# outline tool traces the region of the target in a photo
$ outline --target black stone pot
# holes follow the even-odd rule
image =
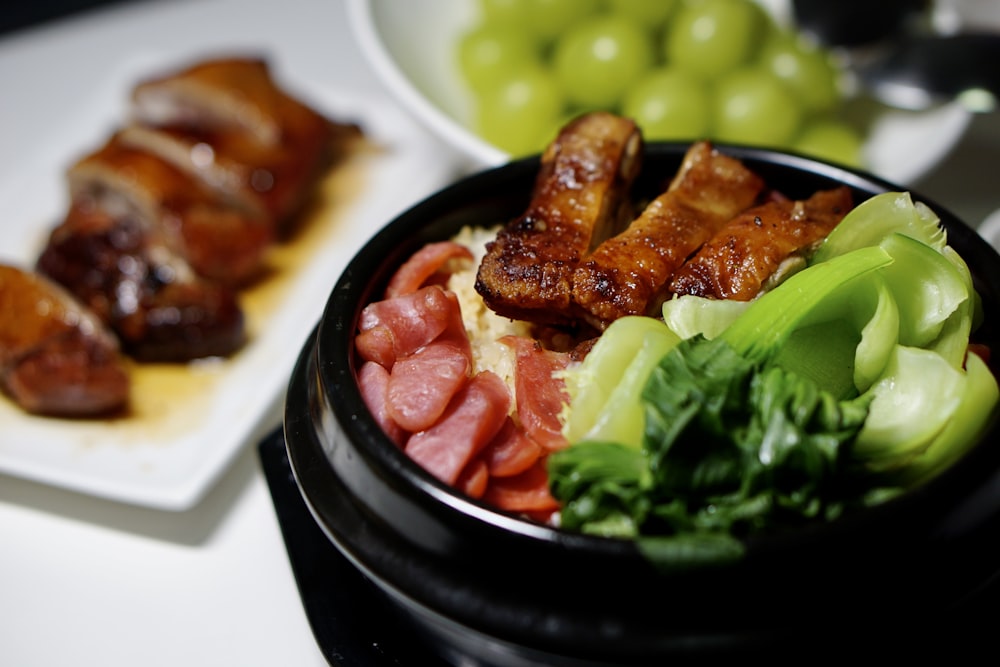
[[[748,541],[744,558],[736,564],[663,572],[652,568],[631,542],[569,533],[497,511],[453,491],[416,466],[382,432],[366,409],[356,383],[352,341],[361,309],[378,296],[395,268],[422,244],[452,236],[464,225],[503,222],[525,210],[538,166],[536,157],[473,175],[428,198],[392,221],[357,254],[335,287],[320,322],[306,344],[289,386],[284,427],[289,461],[305,502],[330,541],[368,578],[435,653],[454,664],[536,665],[659,664],[672,660],[740,655],[826,656],[882,646],[896,656],[915,639],[925,657],[933,642],[955,654],[950,644],[976,636],[965,625],[980,618],[969,602],[1000,566],[1000,540],[995,540],[1000,504],[1000,449],[997,421],[962,460],[924,486],[869,510],[786,534]],[[805,197],[820,189],[847,184],[858,201],[897,187],[869,175],[786,154],[750,148],[721,147],[791,197]],[[943,208],[914,192],[940,216],[951,241],[972,269],[987,315],[974,338],[1000,350],[1000,258],[987,243]],[[688,145],[647,145],[637,193],[658,193],[680,164]]]

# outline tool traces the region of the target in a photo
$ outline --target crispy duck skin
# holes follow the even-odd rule
[[[74,163],[67,172],[71,200],[85,207],[102,207],[112,216],[126,215],[139,219],[185,260],[200,276],[232,286],[240,286],[259,276],[264,268],[267,253],[275,238],[275,231],[266,216],[245,207],[236,206],[153,154],[130,147],[121,140],[121,133],[115,133],[102,147]]]
[[[233,130],[247,133],[256,143],[266,146],[274,146],[280,143],[283,131],[280,114],[281,94],[274,86],[267,63],[263,59],[252,58],[220,58],[197,62],[184,69],[149,78],[140,82],[133,88],[131,98],[133,119],[140,124],[155,126],[176,126],[199,130]]]
[[[158,239],[154,230],[129,215],[112,216],[104,208],[89,206],[77,202],[71,207],[62,223],[53,230],[36,266],[38,272],[60,284],[100,317],[117,335],[126,353],[140,361],[180,362],[205,357],[230,355],[242,346],[245,336],[243,315],[234,290],[196,275],[184,260]]]
[[[759,293],[766,280],[774,274],[785,261],[807,250],[826,236],[853,206],[853,199],[849,188],[841,187],[817,192],[804,201],[773,200],[747,210],[728,223],[673,275],[670,287],[673,294],[687,294],[711,298],[749,301]]]
[[[717,152],[708,142],[697,142],[688,150],[680,168],[665,192],[652,201],[626,230],[602,243],[576,270],[573,276],[573,299],[587,321],[596,328],[603,329],[614,320],[627,315],[647,315],[656,312],[666,297],[669,280],[678,267],[719,229],[737,214],[755,203],[764,186],[762,179],[748,169],[740,161]]]
[[[503,316],[545,324],[567,324],[575,319],[571,301],[573,272],[580,261],[597,245],[620,230],[631,218],[629,190],[641,166],[642,140],[637,127],[631,120],[600,112],[585,115],[566,125],[544,153],[530,202],[524,214],[508,223],[489,244],[477,275],[476,288],[489,308]]]
[[[361,132],[356,125],[333,122],[277,86],[265,61],[251,58],[232,58],[204,61],[184,70],[137,84],[132,95],[132,123],[122,129],[122,142],[157,155],[235,201],[269,215],[277,226],[283,226],[302,208],[321,174]]]
[[[107,415],[122,410],[128,403],[130,382],[117,340],[100,319],[54,282],[34,272],[8,265],[0,265],[0,369],[0,388],[27,412],[48,416],[69,417],[87,417]]]

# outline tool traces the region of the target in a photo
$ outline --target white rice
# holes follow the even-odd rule
[[[461,308],[464,324],[472,345],[474,371],[491,370],[505,381],[513,393],[515,358],[512,348],[498,341],[505,335],[529,336],[532,330],[528,323],[502,317],[487,308],[474,286],[479,265],[486,251],[485,244],[495,238],[499,227],[484,228],[465,226],[452,240],[469,248],[474,256],[473,262],[468,266],[452,274],[446,287],[457,295]]]

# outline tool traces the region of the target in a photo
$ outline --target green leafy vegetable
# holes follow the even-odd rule
[[[887,192],[872,197],[856,206],[828,235],[810,259],[810,264],[817,264],[859,248],[879,245],[886,236],[897,233],[903,234],[939,251],[946,247],[946,235],[936,214],[924,204],[913,202],[910,194],[906,192]]]
[[[877,467],[900,465],[926,449],[947,423],[961,401],[966,375],[932,351],[897,345],[883,376],[873,386],[870,393],[873,398],[872,414],[859,435],[855,453]]]
[[[637,535],[651,508],[649,493],[653,484],[645,453],[640,450],[617,443],[597,441],[584,441],[548,458],[552,493],[565,500],[561,512],[561,525],[568,529],[608,536],[633,537]]]
[[[708,338],[713,338],[718,335],[746,310],[750,302],[711,299],[689,295],[684,295],[664,302],[662,309],[663,319],[668,328],[682,338],[688,338],[696,334],[701,334]]]
[[[656,488],[667,497],[682,497],[699,512],[709,512],[716,523],[757,519],[757,513],[779,510],[812,517],[820,513],[825,500],[824,489],[835,474],[841,445],[853,438],[867,416],[867,401],[839,401],[813,383],[775,365],[761,369],[736,353],[725,340],[693,338],[683,342],[674,353],[668,354],[654,371],[643,395],[647,408],[645,445]]]
[[[782,285],[758,298],[747,311],[719,335],[732,345],[738,353],[754,361],[763,361],[772,356],[800,324],[838,319],[842,312],[831,313],[823,306],[826,302],[841,305],[845,300],[833,298],[843,286],[874,270],[892,264],[892,258],[882,247],[875,246],[858,249],[813,266],[792,276]]]
[[[635,538],[649,558],[667,566],[726,561],[738,556],[743,535],[820,518],[833,518],[852,506],[880,502],[908,485],[918,483],[954,461],[971,445],[993,417],[1000,395],[995,378],[980,357],[967,354],[969,335],[982,316],[968,267],[948,244],[935,214],[903,193],[887,193],[869,199],[845,217],[803,269],[752,302],[736,304],[684,296],[664,304],[663,319],[631,318],[612,324],[579,369],[567,371],[567,386],[572,387],[565,432],[573,445],[548,457],[552,492],[563,504],[563,526],[595,534]]]
[[[577,372],[566,378],[566,388],[573,402],[574,410],[564,418],[564,433],[569,441],[590,440],[607,440],[634,444],[637,448],[642,432],[642,408],[639,397],[651,369],[660,358],[680,340],[660,322],[652,318],[635,316],[617,319],[598,341]]]
[[[1000,395],[996,379],[986,364],[977,354],[969,353],[965,365],[965,381],[960,401],[944,427],[918,457],[912,458],[908,465],[896,468],[893,473],[899,485],[910,486],[922,482],[945,468],[964,454],[986,428],[990,420],[995,418]]]

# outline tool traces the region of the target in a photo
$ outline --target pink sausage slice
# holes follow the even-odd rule
[[[451,266],[452,260],[471,261],[473,257],[472,252],[465,246],[452,241],[443,241],[425,245],[400,267],[389,282],[385,295],[389,298],[414,292],[420,289],[438,273],[441,279],[435,283],[444,282],[452,271],[447,269]]]
[[[452,398],[467,383],[472,366],[470,355],[460,346],[447,341],[436,341],[397,361],[392,368],[388,380],[386,408],[388,415],[405,430],[415,432],[429,428],[441,417]]]
[[[389,372],[376,362],[364,362],[358,372],[358,383],[363,400],[377,422],[389,438],[402,447],[404,445],[407,434],[389,415],[387,407],[387,391],[389,383]]]
[[[355,340],[355,346],[360,356],[367,361],[375,361],[389,370],[397,358],[409,355],[432,341],[452,326],[456,319],[461,323],[461,313],[457,297],[439,286],[429,286],[412,293],[372,303],[363,309],[359,323],[359,333]]]
[[[486,464],[490,476],[507,477],[519,474],[529,468],[545,453],[541,446],[536,443],[515,423],[513,419],[508,417],[500,431],[484,450],[481,457]]]
[[[510,392],[502,379],[493,372],[483,371],[474,376],[454,398],[442,418],[430,428],[412,435],[405,446],[405,452],[416,462],[437,478],[453,486],[471,459],[496,436],[508,415],[511,403]]]
[[[528,436],[548,451],[565,448],[568,444],[562,433],[559,417],[563,405],[568,401],[564,382],[556,375],[557,371],[565,369],[569,359],[567,354],[544,349],[533,339],[517,336],[504,336],[501,341],[515,350],[516,357],[515,376],[515,389],[518,417]]]

